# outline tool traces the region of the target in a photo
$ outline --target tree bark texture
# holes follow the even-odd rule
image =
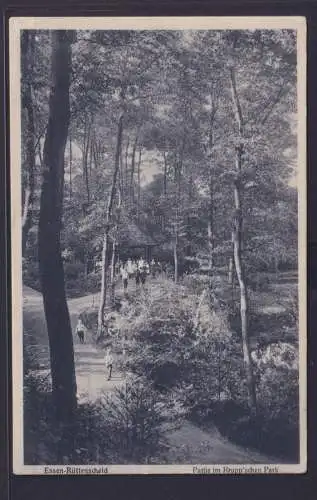
[[[177,232],[178,230],[176,229],[174,241],[173,251],[174,257],[174,279],[175,283],[178,283],[178,232]]]
[[[139,222],[140,217],[140,213],[141,193],[141,170],[142,152],[142,148],[140,147],[139,151],[139,155],[137,169],[137,184],[138,182],[137,189],[137,221]]]
[[[26,119],[26,123],[24,129],[26,136],[26,159],[25,163],[26,179],[26,185],[24,195],[22,222],[22,256],[25,256],[28,234],[31,228],[33,219],[33,210],[35,183],[35,161],[36,157],[35,138],[35,132],[34,113],[32,91],[32,79],[34,59],[34,34],[28,30],[24,30],[22,34],[21,44],[22,60],[22,75],[24,84],[22,87],[22,108],[24,108]]]
[[[72,140],[70,132],[69,134],[69,191],[70,201],[72,198]]]
[[[132,155],[131,160],[131,164],[130,183],[130,194],[132,203],[134,203],[134,182],[135,168],[136,158],[136,154],[138,143],[138,131],[135,140],[133,144]]]
[[[234,261],[236,272],[240,290],[240,308],[243,355],[245,367],[248,390],[248,400],[251,414],[256,414],[256,393],[251,354],[250,349],[248,323],[249,315],[249,311],[248,296],[243,266],[242,245],[242,227],[243,223],[242,204],[242,185],[241,181],[244,127],[242,111],[237,91],[234,68],[230,69],[230,76],[232,96],[238,127],[238,132],[240,140],[240,144],[236,148],[236,175],[234,181],[234,195],[235,213],[233,223],[233,230],[232,234]]]
[[[213,285],[214,265],[214,204],[213,181],[212,176],[211,167],[210,165],[209,180],[209,194],[208,217],[207,231],[208,237],[208,249],[209,271],[209,295],[210,305],[212,309],[214,306],[214,289]]]
[[[167,160],[166,153],[164,150],[163,154],[164,164],[163,182],[163,190],[164,196],[166,199],[167,193]]]
[[[53,397],[55,404],[58,421],[68,421],[72,418],[76,407],[76,383],[74,361],[73,339],[70,320],[65,291],[64,272],[61,254],[60,236],[62,216],[64,173],[64,156],[70,116],[69,92],[71,68],[71,34],[63,30],[52,31],[51,93],[50,91],[48,125],[45,140],[43,157],[44,167],[40,209],[39,230],[39,256],[40,272],[45,314],[49,339],[52,385]]]
[[[88,206],[90,203],[90,197],[89,176],[88,160],[91,138],[90,139],[91,134],[91,124],[89,120],[87,124],[87,118],[85,122],[84,138],[83,159],[83,171],[85,186],[86,186],[87,202]]]
[[[123,124],[123,113],[119,119],[116,145],[115,164],[111,188],[106,215],[106,227],[103,241],[102,258],[102,271],[100,304],[98,314],[98,330],[97,334],[99,339],[103,337],[105,326],[104,320],[105,316],[106,304],[107,282],[108,261],[109,259],[108,255],[109,245],[109,235],[113,205],[116,191],[117,180],[120,164],[120,159],[122,142]]]
[[[115,270],[116,250],[116,243],[114,240],[112,243],[111,266],[110,277],[111,289],[111,293],[110,300],[111,308],[114,308],[115,304]]]

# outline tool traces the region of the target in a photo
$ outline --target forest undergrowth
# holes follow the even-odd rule
[[[298,454],[298,365],[296,344],[286,337],[295,327],[290,310],[292,303],[287,286],[282,300],[284,309],[278,313],[275,331],[253,334],[252,351],[257,393],[257,414],[251,418],[247,404],[247,392],[240,335],[235,328],[235,308],[227,301],[224,282],[213,288],[217,297],[211,311],[209,291],[202,280],[188,276],[178,286],[161,277],[138,293],[133,292],[121,301],[120,310],[108,314],[109,330],[103,342],[96,344],[101,349],[110,345],[117,357],[116,368],[129,374],[125,385],[95,402],[79,405],[71,435],[75,437],[72,447],[71,463],[157,463],[166,443],[166,435],[187,419],[206,430],[215,425],[223,435],[239,445],[295,462]],[[30,375],[25,384],[25,408],[26,458],[28,462],[61,463],[59,444],[63,440],[52,418],[49,383]],[[90,331],[96,331],[97,310],[90,307],[82,314]],[[252,321],[257,322],[256,313],[264,315],[260,308],[254,307]],[[254,293],[253,299],[261,304],[261,294]],[[270,329],[275,323],[271,313]],[[39,458],[44,452],[45,460]],[[282,314],[284,323],[279,322]]]

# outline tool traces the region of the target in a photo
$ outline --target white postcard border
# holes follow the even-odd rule
[[[11,178],[11,223],[12,329],[12,389],[13,473],[18,474],[72,475],[139,474],[286,474],[304,473],[307,469],[307,382],[306,377],[307,355],[307,317],[306,264],[307,260],[306,177],[306,18],[294,16],[264,16],[262,17],[99,17],[76,17],[72,18],[54,17],[12,17],[9,21],[10,134]],[[131,29],[156,30],[164,29],[178,30],[189,29],[193,30],[222,29],[292,29],[297,30],[298,120],[298,221],[299,233],[298,238],[299,260],[299,367],[300,413],[300,464],[242,464],[152,465],[139,465],[53,466],[26,466],[23,462],[23,324],[21,228],[21,132],[20,79],[20,33],[21,29],[102,29],[106,30]]]

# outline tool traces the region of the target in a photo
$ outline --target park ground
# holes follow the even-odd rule
[[[213,426],[203,429],[191,422],[186,420],[179,428],[170,432],[167,437],[165,449],[160,458],[162,463],[216,463],[220,464],[229,463],[278,463],[282,460],[237,445],[229,441]],[[125,383],[125,375],[115,365],[112,379],[108,381],[104,361],[104,350],[96,345],[92,332],[88,330],[84,344],[80,344],[74,333],[74,350],[78,400],[80,404],[93,403],[104,396]],[[24,342],[36,352],[37,363],[37,372],[44,376],[49,375],[49,357],[47,333],[41,293],[25,286],[23,290],[24,312]],[[281,331],[273,331],[278,325],[278,319],[287,306],[288,289],[296,287],[296,277],[289,273],[284,273],[275,281],[274,285],[262,292],[258,292],[256,297],[258,314],[261,318],[262,331],[257,332],[259,337],[267,335],[265,324],[271,329],[271,336],[281,335]],[[79,315],[88,309],[97,309],[98,305],[99,294],[93,294],[77,298],[69,299],[68,304],[73,333]],[[131,282],[128,300],[133,301],[139,292]],[[150,289],[157,286],[157,280],[149,280],[143,293]],[[125,300],[121,284],[117,288],[117,293],[121,300]],[[286,331],[283,335],[288,336],[295,333]]]

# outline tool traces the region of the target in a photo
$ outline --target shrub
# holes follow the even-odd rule
[[[24,397],[24,447],[26,464],[56,464],[65,463],[70,464],[119,463],[146,463],[157,458],[164,443],[165,434],[178,426],[184,412],[180,400],[175,395],[168,397],[161,395],[147,382],[141,379],[130,378],[123,387],[93,403],[79,405],[73,422],[68,428],[60,426],[54,418],[54,407],[52,399],[50,379],[32,373],[25,378]]]
[[[298,358],[297,349],[292,345],[285,343],[277,343],[266,348],[258,365],[259,377],[259,382],[257,387],[258,399],[259,415],[261,422],[263,441],[263,447],[267,449],[271,449],[278,455],[290,457],[296,460],[298,452],[299,436],[299,394],[298,389],[299,385],[298,374]]]
[[[22,262],[22,266],[23,282],[26,285],[34,289],[34,290],[41,291],[40,277],[39,273],[38,262],[33,260],[29,258],[23,258]]]
[[[193,373],[191,383],[186,392],[186,403],[190,410],[191,417],[195,420],[202,422],[209,418],[213,419],[217,413],[219,409],[229,402],[233,404],[243,404],[246,399],[247,393],[241,347],[240,344],[235,341],[233,337],[228,335],[211,335],[205,339],[205,343],[201,343],[195,354],[198,361],[196,369]]]
[[[59,455],[57,445],[60,437],[60,433],[53,421],[54,408],[52,402],[50,383],[47,377],[43,377],[39,376],[35,373],[29,373],[25,376],[24,383],[24,460],[26,464],[57,464]]]
[[[84,275],[85,269],[85,265],[81,262],[77,261],[75,262],[64,262],[64,268],[65,280],[73,280],[77,279],[81,276],[79,275]]]
[[[126,368],[132,372],[146,377],[153,382],[155,388],[162,392],[177,390],[183,395],[185,405],[194,418],[209,413],[214,401],[226,398],[240,399],[245,397],[244,373],[241,347],[230,332],[227,319],[227,311],[219,305],[217,312],[210,312],[207,289],[198,297],[186,287],[169,285],[169,290],[162,281],[160,290],[150,291],[145,295],[140,294],[137,305],[125,305],[123,312],[127,323],[121,327],[121,335],[127,336],[126,347],[127,353]]]
[[[93,293],[98,292],[100,291],[101,281],[101,273],[99,272],[91,272],[87,277],[86,284],[87,292]]]
[[[299,432],[299,420],[298,368],[297,351],[295,347],[286,343],[277,343],[262,348],[252,354],[255,365],[255,375],[257,382],[257,417],[251,418],[243,400],[237,400],[232,407],[232,401],[226,402],[222,405],[216,405],[212,417],[222,433],[241,445],[255,448],[265,453],[296,462],[298,458]]]
[[[166,433],[177,426],[183,413],[182,405],[174,398],[169,398],[157,392],[154,387],[144,379],[132,377],[126,382],[124,386],[115,390],[113,394],[106,395],[103,406],[103,414],[106,424],[111,449],[119,449],[125,460],[129,460],[133,463],[148,462],[159,453],[160,448],[164,443],[164,437]]]
[[[252,289],[256,291],[266,291],[269,289],[270,283],[270,276],[266,273],[257,272],[253,273],[249,276],[247,276],[247,285]]]

